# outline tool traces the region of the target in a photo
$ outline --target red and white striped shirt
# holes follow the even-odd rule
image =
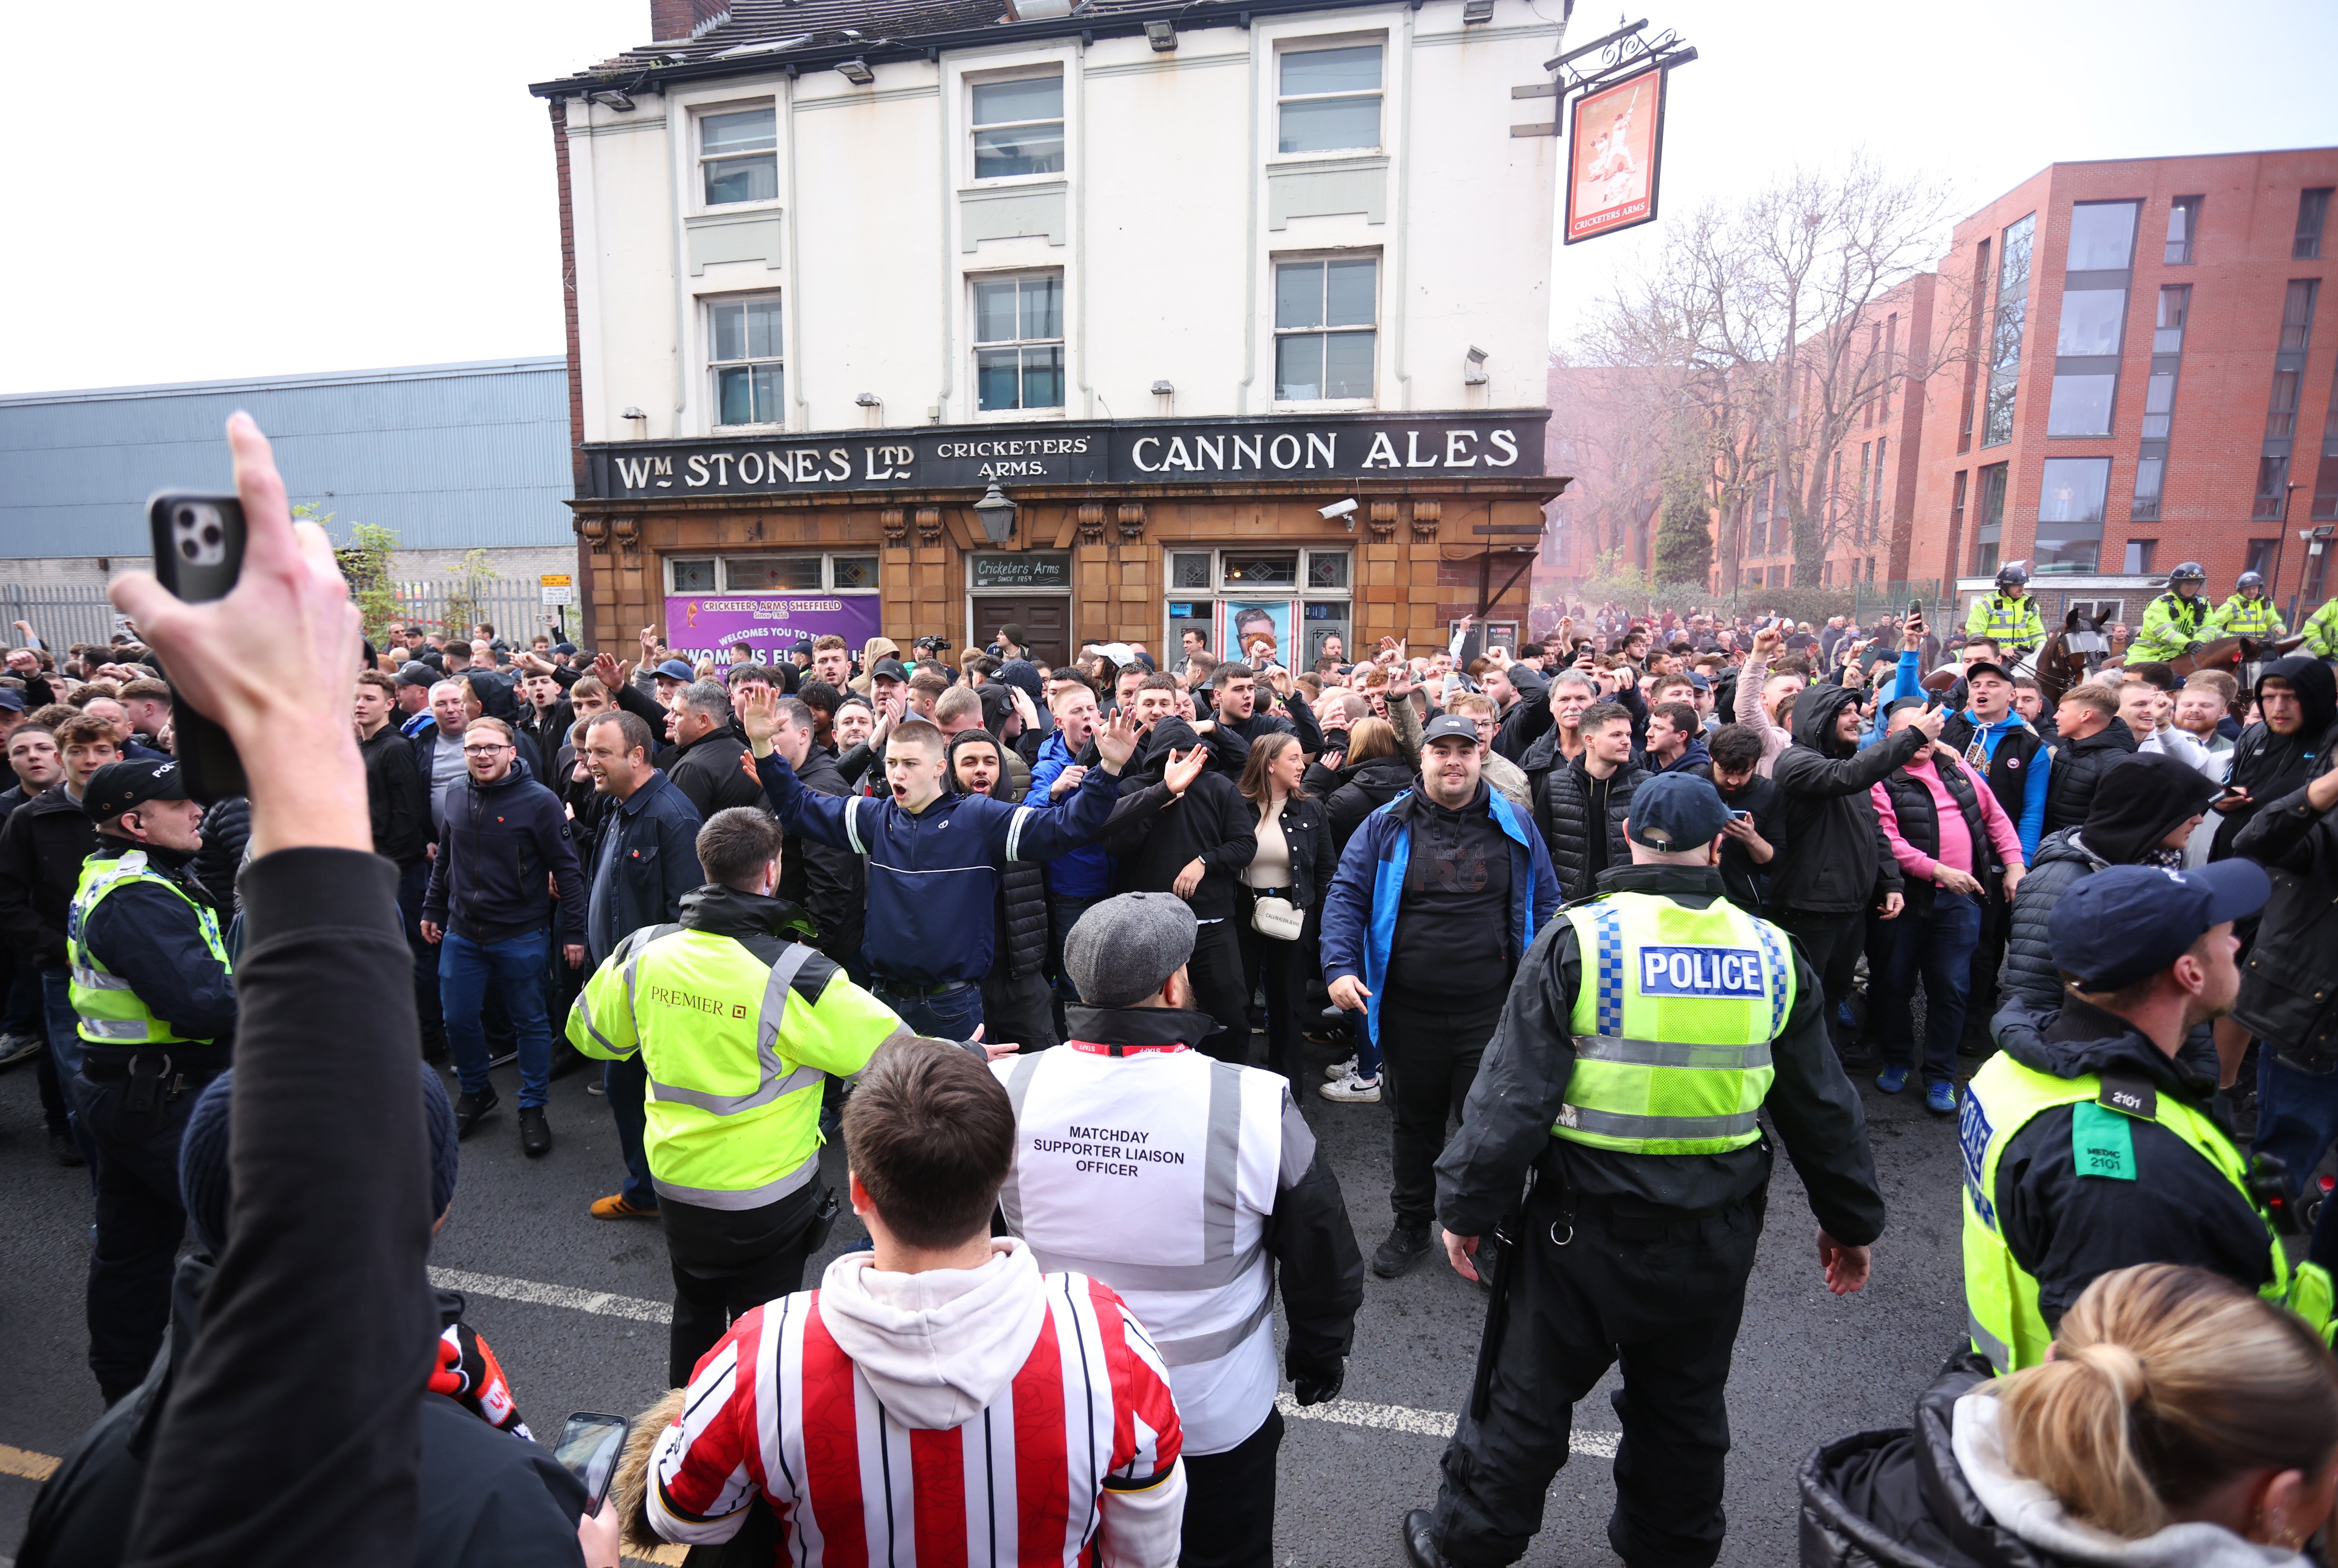
[[[955,1428],[911,1429],[888,1412],[822,1320],[820,1290],[798,1293],[749,1311],[699,1365],[679,1417],[657,1445],[648,1514],[666,1540],[700,1544],[730,1540],[759,1494],[783,1521],[789,1540],[781,1560],[796,1568],[1039,1568],[1174,1563],[1176,1515],[1114,1539],[1114,1497],[1148,1492],[1146,1514],[1171,1481],[1182,1499],[1181,1427],[1166,1375],[1144,1333],[1109,1287],[1079,1274],[1048,1274],[1037,1343],[988,1406]]]

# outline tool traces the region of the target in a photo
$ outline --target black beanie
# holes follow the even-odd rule
[[[179,1174],[182,1201],[197,1244],[216,1258],[225,1250],[231,1199],[229,1156],[232,1068],[206,1086],[189,1114],[180,1150]],[[431,1213],[434,1220],[446,1212],[455,1191],[458,1163],[458,1142],[451,1102],[438,1074],[426,1064],[420,1066],[423,1102],[431,1141]]]
[[[2136,864],[2169,832],[2191,817],[2205,813],[2219,789],[2194,766],[2176,757],[2157,752],[2138,752],[2125,758],[2104,772],[2079,831],[2082,843],[2095,855],[2111,865]]]

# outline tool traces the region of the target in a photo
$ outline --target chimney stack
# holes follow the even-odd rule
[[[730,0],[650,0],[651,24],[653,43],[686,42],[706,27],[727,17],[731,9]]]

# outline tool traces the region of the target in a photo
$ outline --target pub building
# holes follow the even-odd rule
[[[744,642],[766,661],[821,632],[984,647],[1010,622],[1049,664],[1087,642],[1140,642],[1167,662],[1194,627],[1221,656],[1264,629],[1286,666],[1304,671],[1336,636],[1352,659],[1391,634],[1424,652],[1470,612],[1515,635],[1546,504],[1567,482],[1545,472],[1547,297],[1557,148],[1543,68],[1563,34],[1523,0],[1144,5],[1003,0],[996,18],[962,0],[654,0],[652,44],[532,90],[551,104],[566,270],[580,595],[590,644],[622,648],[647,625],[693,656]]]

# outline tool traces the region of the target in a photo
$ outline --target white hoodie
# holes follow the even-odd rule
[[[2309,1559],[2289,1549],[2254,1544],[2217,1524],[2197,1522],[2171,1524],[2139,1541],[2117,1536],[2075,1518],[2042,1484],[2014,1473],[2007,1458],[2001,1426],[2003,1406],[1999,1397],[1978,1392],[1963,1396],[1955,1404],[1951,1438],[1955,1458],[1976,1496],[1999,1524],[2030,1545],[2072,1562],[2123,1568],[2313,1568]]]
[[[911,1429],[948,1429],[973,1419],[998,1397],[1037,1344],[1046,1309],[1046,1286],[1028,1247],[1017,1238],[992,1239],[993,1257],[982,1268],[905,1274],[879,1270],[870,1251],[847,1252],[830,1262],[820,1283],[820,1319],[889,1415]],[[1181,1464],[1165,1481],[1140,1492],[1102,1491],[1098,1538],[1105,1568],[1173,1568],[1179,1555],[1185,1482]]]

